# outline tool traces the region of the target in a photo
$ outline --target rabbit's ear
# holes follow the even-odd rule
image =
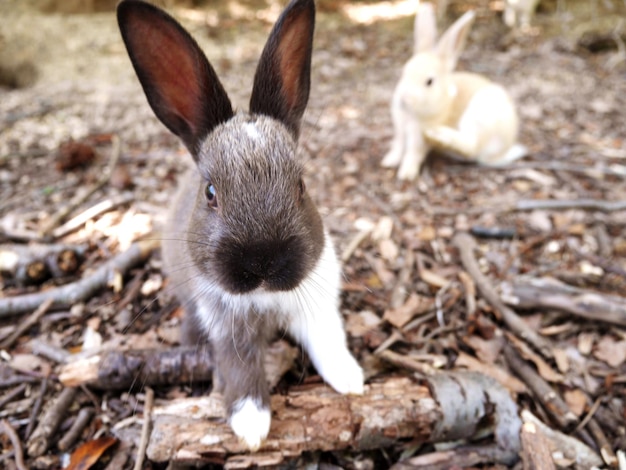
[[[474,11],[469,10],[452,24],[441,37],[437,45],[437,53],[444,63],[447,71],[453,71],[457,61],[465,45],[466,39],[475,17]]]
[[[315,9],[314,0],[292,0],[280,16],[273,28],[262,53],[254,78],[254,84],[250,101],[250,112],[267,115],[282,122],[295,138],[299,135],[300,121],[309,97],[311,60],[315,17]]]
[[[434,49],[436,43],[437,31],[436,17],[432,3],[420,3],[418,7],[418,11],[415,18],[414,27],[414,54],[429,51]]]
[[[214,70],[193,38],[172,17],[153,5],[135,0],[125,0],[120,3],[117,10],[118,21],[122,36],[134,68],[151,107],[156,115],[167,128],[180,137],[194,156],[202,139],[217,125],[226,121],[233,116],[232,105]]]

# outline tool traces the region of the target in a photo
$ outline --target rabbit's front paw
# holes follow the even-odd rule
[[[424,130],[424,135],[428,143],[440,149],[446,149],[452,146],[455,139],[454,138],[455,131],[448,127],[442,126],[438,126]]]
[[[262,406],[259,400],[249,397],[238,400],[233,406],[233,411],[229,420],[231,426],[235,434],[242,439],[248,448],[252,451],[258,450],[262,441],[267,435],[269,431],[271,420],[271,413],[269,409]]]
[[[402,180],[413,181],[417,176],[419,172],[421,164],[417,158],[405,158],[399,168],[397,175],[398,179]]]
[[[339,393],[344,394],[349,394],[362,395],[364,390],[364,380],[363,371],[349,351],[346,348],[345,351],[328,358],[323,367],[319,367],[318,371],[329,385]]]
[[[386,168],[390,168],[397,167],[400,163],[402,159],[402,152],[392,148],[385,156],[381,162],[381,166]]]

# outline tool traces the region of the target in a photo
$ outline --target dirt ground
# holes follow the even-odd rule
[[[482,73],[505,86],[517,102],[521,123],[520,141],[529,149],[529,156],[503,169],[463,164],[438,154],[430,157],[417,183],[402,182],[379,165],[392,137],[389,103],[402,66],[412,53],[412,2],[321,2],[316,29],[312,89],[301,137],[302,157],[306,159],[306,183],[344,259],[343,307],[351,347],[372,382],[412,372],[379,359],[380,350],[390,350],[443,369],[473,368],[458,359],[470,355],[486,368],[516,373],[502,356],[510,330],[498,309],[477,294],[475,311],[469,311],[466,300],[471,294],[453,238],[456,231],[469,231],[477,241],[480,268],[505,300],[524,279],[554,279],[621,306],[621,322],[585,319],[557,305],[512,306],[525,322],[547,339],[553,352],[542,369],[529,355],[522,355],[565,401],[583,427],[565,430],[596,450],[607,447],[612,454],[626,448],[626,341],[624,295],[626,288],[626,4],[617,0],[543,2],[529,31],[510,32],[501,22],[501,2],[450,1],[441,21],[446,24],[472,6],[478,16],[458,68]],[[128,59],[108,2],[88,2],[92,12],[54,13],[54,2],[0,0],[0,240],[5,246],[38,242],[79,246],[83,251],[78,271],[31,286],[5,275],[0,299],[43,290],[78,279],[159,227],[188,158],[181,144],[152,115]],[[177,344],[180,315],[160,271],[159,252],[113,285],[70,307],[52,310],[1,352],[0,400],[18,387],[14,374],[35,378],[14,400],[3,401],[0,413],[25,442],[30,410],[39,393],[48,402],[59,392],[58,369],[68,358],[55,360],[34,347],[42,342],[70,354],[86,348],[85,335],[93,335],[96,347],[162,348]],[[257,58],[283,2],[221,0],[213,3],[169,2],[172,11],[201,44],[237,108],[246,108]],[[77,402],[95,407],[95,416],[74,446],[61,452],[53,441],[43,457],[27,456],[28,468],[58,468],[65,452],[71,453],[79,444],[105,434],[139,436],[140,425],[116,426],[142,411],[143,390],[117,392],[86,391]],[[431,449],[400,441],[387,448],[364,452],[313,452],[287,465],[326,464],[342,468],[382,468]],[[113,207],[58,237],[40,237],[46,226],[49,234],[76,215],[107,200]],[[122,148],[111,179],[55,223],[55,214],[106,176],[117,138]],[[515,395],[520,409],[529,409],[552,427],[558,428],[540,399],[527,389]],[[278,390],[315,378],[315,371],[299,359],[282,379]],[[158,400],[198,393],[192,386],[155,387]],[[9,337],[25,315],[0,315],[0,341]],[[6,436],[0,436],[0,467],[12,468],[14,451]],[[77,146],[67,141],[83,142],[86,161],[74,168]],[[132,468],[135,440],[125,450],[125,468]],[[591,420],[604,430],[605,443],[587,426]],[[576,468],[575,463],[561,459],[560,468]],[[143,468],[165,468],[148,461]],[[39,392],[45,376],[48,391]]]

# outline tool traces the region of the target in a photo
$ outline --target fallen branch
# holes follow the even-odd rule
[[[23,285],[40,283],[51,277],[56,278],[73,274],[78,268],[85,252],[85,246],[72,246],[52,244],[2,244],[0,248],[0,273],[6,278],[18,285]]]
[[[40,420],[32,435],[28,440],[28,454],[32,457],[38,457],[44,454],[51,444],[55,437],[56,431],[66,416],[67,411],[73,402],[76,395],[77,389],[73,388],[65,388],[57,397]]]
[[[511,309],[505,305],[496,291],[492,286],[487,278],[483,275],[475,258],[473,252],[476,247],[476,243],[473,237],[464,232],[457,232],[452,241],[459,251],[463,266],[474,281],[479,291],[488,302],[499,312],[507,326],[516,334],[530,343],[547,358],[552,357],[552,351],[549,341],[539,335],[527,324]]]
[[[212,380],[213,363],[212,354],[207,347],[190,346],[164,349],[120,350],[110,350],[91,356],[68,361],[59,371],[59,379],[62,384],[69,387],[85,385],[102,390],[128,390],[134,387],[181,384],[188,384]],[[270,386],[275,386],[283,375],[291,368],[298,354],[298,349],[290,345],[283,339],[272,344],[266,352],[265,369]]]
[[[460,212],[468,214],[496,213],[505,213],[538,210],[559,210],[559,211],[576,209],[581,210],[598,211],[607,213],[626,210],[626,201],[612,201],[589,199],[567,200],[547,200],[521,199],[511,203],[488,207],[481,205],[463,208],[459,207],[431,207],[430,212],[434,215],[455,215]]]
[[[592,321],[599,321],[626,326],[626,300],[622,297],[600,293],[567,285],[551,278],[524,278],[511,283],[503,283],[502,288],[506,302],[517,307],[527,309],[535,308],[542,309],[555,309],[567,312]]]
[[[572,429],[576,424],[578,420],[576,416],[569,408],[565,402],[553,388],[531,367],[523,360],[519,356],[512,346],[506,345],[503,352],[510,369],[521,378],[532,392],[535,398],[555,421],[561,429],[568,430]]]
[[[393,378],[383,383],[367,384],[363,396],[349,396],[339,395],[326,386],[311,386],[291,391],[286,395],[273,395],[271,404],[273,419],[270,434],[258,453],[247,455],[232,455],[245,453],[246,449],[224,421],[224,410],[219,396],[175,400],[155,408],[153,429],[147,456],[157,462],[223,462],[227,468],[246,468],[269,461],[276,466],[283,459],[299,456],[303,451],[382,448],[394,444],[400,439],[411,439],[415,442],[439,442],[475,436],[487,422],[492,424],[501,463],[514,463],[520,448],[519,433],[521,422],[517,416],[516,406],[506,391],[489,378],[473,373],[441,373],[427,379],[428,387],[416,384],[407,378]]]
[[[213,364],[212,356],[206,348],[194,347],[181,347],[161,350],[109,350],[93,356],[70,361],[60,369],[59,379],[62,384],[69,387],[85,385],[102,390],[127,390],[136,386],[140,388],[146,386],[180,384],[187,384],[198,382],[210,381],[212,376]]]
[[[153,239],[136,242],[126,251],[109,260],[90,275],[76,282],[59,287],[39,292],[18,296],[0,299],[0,318],[25,312],[36,308],[41,304],[49,299],[53,301],[52,308],[66,307],[86,299],[107,285],[115,272],[124,273],[132,267],[148,258],[154,249],[159,246],[159,241]]]
[[[77,416],[69,430],[67,431],[59,441],[57,445],[58,449],[65,452],[80,438],[80,436],[91,420],[95,412],[94,408],[88,407],[82,407],[79,411]]]

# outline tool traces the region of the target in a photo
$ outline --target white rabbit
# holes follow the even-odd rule
[[[511,28],[521,27],[523,29],[527,29],[530,27],[531,21],[539,1],[540,0],[506,0],[505,5],[505,9],[503,15],[503,19],[506,25]]]
[[[178,195],[172,206],[163,247],[164,263],[177,296],[186,309],[186,336],[200,345],[209,343],[215,364],[214,386],[222,392],[231,427],[250,449],[257,449],[269,432],[271,415],[269,392],[263,365],[268,340],[282,327],[303,345],[318,372],[338,393],[363,393],[363,372],[349,351],[339,309],[340,267],[331,241],[303,182],[303,166],[295,154],[301,119],[308,100],[315,11],[314,0],[292,0],[278,19],[265,46],[255,74],[249,113],[235,113],[216,73],[195,41],[174,19],[153,5],[137,0],[123,0],[118,7],[118,23],[132,63],[149,102],[157,117],[186,144],[196,164],[180,187]]]
[[[391,148],[382,161],[384,167],[398,167],[398,179],[411,180],[415,179],[428,152],[433,148],[453,154],[465,160],[487,165],[502,165],[524,155],[527,149],[516,143],[518,131],[518,119],[514,103],[503,87],[478,74],[453,71],[474,18],[474,13],[470,10],[457,20],[437,41],[436,20],[432,5],[427,3],[421,5],[415,20],[414,41],[414,55],[405,65],[392,99],[391,110],[394,132]]]

